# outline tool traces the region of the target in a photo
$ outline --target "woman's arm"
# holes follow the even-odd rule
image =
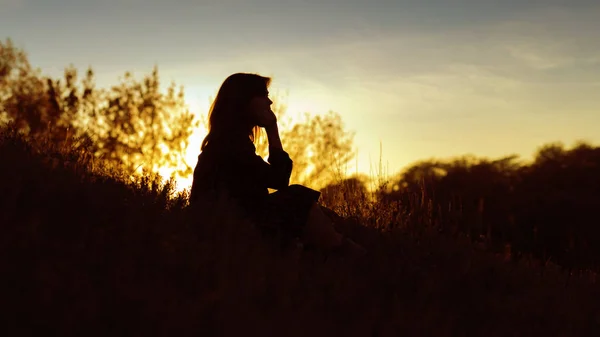
[[[271,126],[265,127],[267,134],[269,145],[269,154],[267,162],[260,156],[255,153],[255,147],[250,141],[242,147],[236,147],[229,155],[232,161],[230,165],[236,168],[236,175],[242,175],[247,176],[256,183],[265,187],[276,189],[280,189],[289,185],[289,181],[293,167],[293,163],[288,154],[282,148],[281,140],[279,134],[277,124]]]
[[[280,137],[277,123],[273,123],[272,125],[265,128],[267,135],[269,146],[269,156],[268,161],[270,165],[270,172],[266,174],[266,180],[269,188],[279,189],[289,185],[289,181],[292,171],[293,163],[288,154],[283,149]]]
[[[280,137],[277,123],[272,124],[272,125],[265,128],[269,145],[269,149],[271,150],[271,148],[275,148],[283,150],[283,149]]]

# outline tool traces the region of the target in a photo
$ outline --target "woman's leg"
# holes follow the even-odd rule
[[[344,218],[339,215],[334,211],[324,206],[320,205],[319,206],[321,209],[321,211],[335,223],[339,223],[344,221]]]
[[[324,250],[329,250],[341,245],[342,243],[343,236],[336,231],[331,220],[322,210],[319,205],[315,202],[311,206],[304,232],[304,239],[307,243],[311,243]]]
[[[353,255],[363,255],[367,252],[363,247],[357,244],[336,231],[331,218],[325,214],[322,208],[315,202],[311,206],[303,237],[304,241],[308,243],[313,244],[321,249],[328,251],[341,248],[349,253]]]

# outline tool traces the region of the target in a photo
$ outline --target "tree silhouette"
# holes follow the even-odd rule
[[[49,126],[56,125],[59,117],[52,109],[48,95],[48,89],[46,81],[42,78],[38,69],[32,68],[25,53],[14,46],[11,40],[4,42],[0,41],[0,113],[4,121],[12,120],[20,130],[32,136],[54,132]]]
[[[65,69],[64,78],[55,80],[41,75],[39,70],[31,67],[25,53],[13,45],[9,38],[5,43],[0,42],[0,116],[2,120],[15,122],[18,128],[32,138],[42,138],[58,144],[68,142],[77,136],[88,141],[87,149],[96,156],[126,169],[132,174],[141,168],[155,172],[160,168],[168,167],[176,168],[175,173],[181,176],[189,175],[193,169],[183,160],[189,138],[198,124],[194,116],[186,107],[182,87],[178,90],[174,83],[168,87],[166,93],[162,92],[157,68],[140,80],[136,80],[128,71],[119,84],[107,89],[96,89],[93,70],[89,68],[79,86],[77,82],[77,70],[72,66]],[[179,168],[182,163],[187,165],[184,169]]]
[[[186,107],[182,87],[178,92],[174,83],[169,86],[166,93],[161,93],[158,70],[155,66],[152,73],[146,76],[140,81],[136,81],[130,73],[126,73],[121,83],[111,88],[105,95],[105,99],[108,104],[101,106],[98,111],[90,110],[91,118],[95,123],[88,126],[96,136],[96,143],[95,153],[125,165],[131,170],[142,166],[153,172],[161,167],[176,167],[181,163],[185,163],[184,157],[188,144],[188,140],[198,123],[193,115]],[[181,169],[175,172],[183,176],[191,173],[191,168],[188,164],[185,169]]]
[[[353,146],[354,133],[345,130],[341,116],[337,112],[330,111],[326,114],[312,116],[306,113],[303,121],[282,132],[283,144],[294,160],[295,170],[292,175],[291,181],[303,184],[309,184],[316,188],[323,187],[332,181],[338,171],[354,157]]]

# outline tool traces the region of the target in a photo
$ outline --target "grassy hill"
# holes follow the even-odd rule
[[[0,290],[4,336],[31,335],[88,336],[178,336],[490,336],[592,336],[600,329],[600,288],[592,272],[569,277],[556,266],[531,260],[508,262],[469,243],[467,239],[451,239],[431,232],[384,231],[349,221],[340,229],[370,250],[365,259],[352,260],[290,245],[282,246],[275,238],[262,238],[252,224],[242,218],[231,203],[224,201],[195,208],[187,207],[186,194],[174,194],[172,186],[150,176],[133,180],[115,170],[109,170],[76,145],[62,150],[43,143],[31,143],[7,129],[0,136]],[[363,218],[361,223],[374,222]]]

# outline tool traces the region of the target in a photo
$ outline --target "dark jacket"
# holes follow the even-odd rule
[[[264,203],[268,195],[268,188],[281,189],[288,186],[292,170],[293,163],[288,154],[281,149],[269,148],[268,163],[257,155],[255,146],[249,138],[242,139],[229,139],[220,142],[216,140],[210,142],[200,154],[194,171],[193,182],[190,198],[192,204],[203,196],[208,197],[215,196],[217,191],[226,190],[229,196],[237,200],[240,205],[247,210],[254,211]]]

